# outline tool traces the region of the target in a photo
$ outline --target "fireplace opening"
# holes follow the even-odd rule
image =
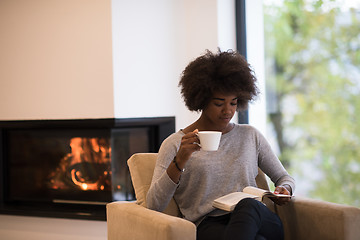
[[[105,205],[112,201],[130,201],[135,200],[135,196],[126,162],[131,155],[138,152],[157,152],[162,140],[173,132],[175,127],[174,118],[145,118],[143,119],[113,119],[79,120],[15,121],[0,122],[1,128],[1,165],[0,169],[3,176],[0,182],[1,191],[0,200],[0,209],[1,213],[44,216],[95,219],[106,219]]]

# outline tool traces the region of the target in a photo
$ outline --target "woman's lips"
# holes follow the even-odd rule
[[[232,117],[228,116],[224,116],[226,117],[220,117],[220,120],[225,121],[230,121]]]

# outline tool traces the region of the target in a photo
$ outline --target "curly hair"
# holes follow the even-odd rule
[[[187,107],[191,111],[201,111],[206,107],[212,98],[214,93],[217,92],[228,94],[233,94],[238,97],[237,104],[237,110],[246,109],[249,102],[255,99],[258,94],[258,89],[256,85],[257,80],[253,71],[245,58],[236,51],[230,50],[222,53],[219,48],[218,53],[213,53],[207,49],[205,54],[197,58],[188,64],[181,76],[179,83],[179,87],[181,87],[181,93]]]

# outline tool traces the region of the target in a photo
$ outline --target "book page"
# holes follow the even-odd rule
[[[246,187],[243,190],[243,192],[247,193],[261,197],[266,193],[269,192],[269,193],[271,192],[262,189],[250,186]]]
[[[247,193],[239,192],[234,192],[219,198],[215,200],[215,201],[230,205],[235,204],[239,203],[238,202],[244,198],[255,198],[256,196]]]
[[[290,195],[280,194],[275,194],[269,191],[254,187],[250,186],[243,188],[243,192],[245,192],[251,194],[256,195],[262,198],[263,197],[265,196],[270,197],[291,197]]]
[[[232,211],[236,205],[239,201],[245,198],[258,198],[257,196],[242,192],[234,192],[232,193],[231,193],[221,197],[214,200],[213,205],[214,207],[219,208],[226,211]]]

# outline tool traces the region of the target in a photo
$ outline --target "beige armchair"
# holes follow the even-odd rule
[[[150,185],[157,155],[156,153],[140,153],[132,156],[128,162],[136,196],[136,202],[114,202],[107,204],[107,214],[108,240],[196,240],[196,226],[191,222],[179,217],[179,210],[173,198],[164,213],[157,212],[146,208],[146,194]],[[318,239],[325,240],[329,239],[340,240],[350,240],[360,239],[360,208],[304,198],[294,197],[290,203],[284,206],[274,206],[274,204],[268,202],[267,206],[278,214],[283,221],[285,232],[285,239],[298,240],[307,240]],[[260,171],[256,180],[259,187],[269,189],[264,174]]]

